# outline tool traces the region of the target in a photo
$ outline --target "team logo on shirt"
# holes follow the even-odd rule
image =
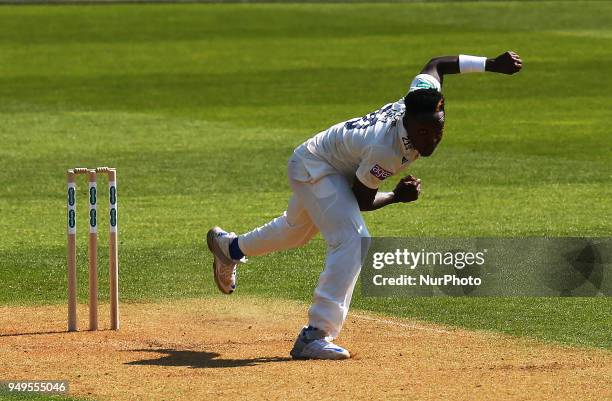
[[[383,180],[393,175],[391,172],[386,170],[377,164],[370,170],[370,173],[380,180]]]

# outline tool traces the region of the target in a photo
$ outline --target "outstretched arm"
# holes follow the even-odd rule
[[[494,58],[479,57],[462,55],[456,56],[444,56],[431,59],[420,73],[430,75],[436,78],[441,84],[445,74],[456,74],[466,72],[482,72],[487,71],[511,75],[521,70],[522,66],[522,61],[519,55],[513,51],[508,51]]]

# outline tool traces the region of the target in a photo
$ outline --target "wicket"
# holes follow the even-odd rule
[[[110,315],[111,329],[119,330],[118,263],[118,247],[116,170],[108,167],[100,167],[95,169],[81,168],[68,169],[67,174],[67,249],[68,271],[68,331],[77,331],[77,276],[76,253],[76,176],[80,174],[87,174],[89,185],[89,232],[88,251],[89,273],[89,330],[94,331],[98,329],[98,267],[97,244],[98,239],[97,228],[97,173],[107,174],[109,183],[109,245],[110,307]]]

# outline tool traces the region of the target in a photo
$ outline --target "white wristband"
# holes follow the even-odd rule
[[[485,57],[474,56],[468,55],[459,55],[459,65],[460,73],[485,72],[486,60],[488,59]]]

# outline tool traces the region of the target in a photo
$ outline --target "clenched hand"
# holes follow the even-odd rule
[[[395,202],[411,202],[417,200],[419,196],[421,189],[421,180],[414,177],[409,175],[400,180],[393,191],[394,197]]]
[[[509,51],[502,54],[495,58],[491,59],[487,59],[486,64],[486,70],[488,71],[500,73],[510,75],[514,74],[520,71],[522,67],[522,60],[518,54],[511,51]]]

